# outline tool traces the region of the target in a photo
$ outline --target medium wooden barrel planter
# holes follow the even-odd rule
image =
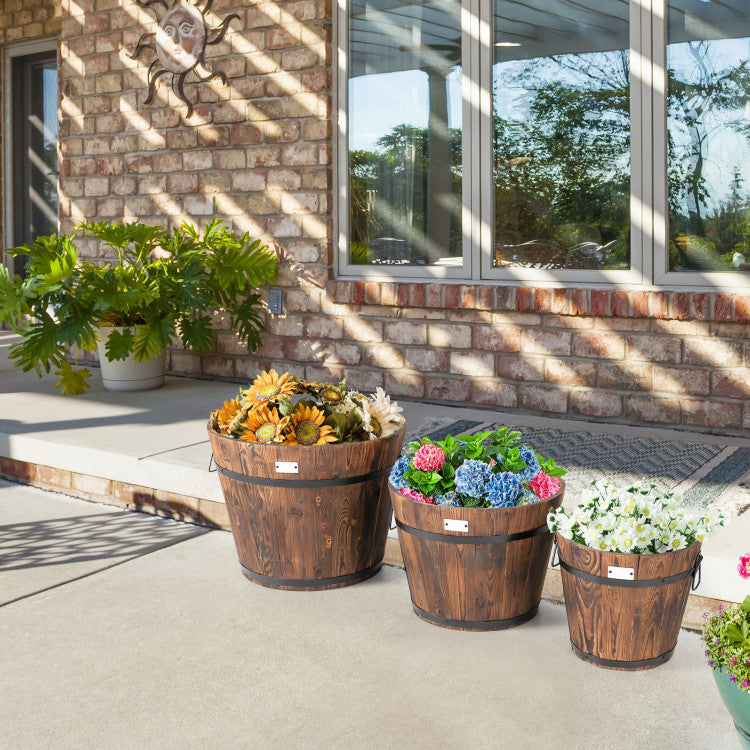
[[[699,573],[701,544],[697,542],[682,550],[657,554],[625,554],[602,552],[563,538],[556,536],[572,650],[581,658],[601,667],[622,670],[641,670],[655,667],[669,660],[675,648],[690,589]]]
[[[351,585],[375,575],[381,568],[391,516],[391,506],[387,488],[388,476],[404,443],[406,425],[390,436],[366,442],[310,446],[268,445],[241,441],[217,434],[209,423],[208,430],[242,570],[249,579],[263,586],[289,590],[321,590]]]
[[[534,617],[538,609],[553,539],[545,523],[549,508],[560,506],[565,485],[561,481],[561,491],[555,496],[536,504],[510,508],[457,508],[422,504],[404,497],[390,484],[391,496],[414,612],[424,620],[444,627],[463,630],[498,630],[522,624]]]

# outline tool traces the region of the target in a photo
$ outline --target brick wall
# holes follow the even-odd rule
[[[0,0],[0,44],[33,40],[37,38],[59,34],[61,23],[61,13],[60,0]],[[0,236],[5,236],[5,228],[2,224],[4,213],[0,211]],[[5,81],[2,58],[0,55],[0,82]],[[5,200],[2,190],[2,181],[0,181],[0,202]],[[10,135],[3,132],[2,137],[3,142]],[[0,170],[5,168],[0,161]],[[0,150],[0,154],[5,154],[4,150]]]
[[[750,294],[624,291],[601,289],[538,289],[484,285],[351,282],[333,280],[331,0],[216,1],[208,20],[215,27],[231,12],[239,13],[223,43],[208,48],[208,69],[226,71],[230,85],[187,83],[187,96],[196,103],[196,114],[186,121],[185,108],[169,90],[168,75],[151,105],[145,105],[147,59],[133,60],[127,55],[143,32],[156,28],[153,16],[130,0],[64,0],[61,36],[61,212],[64,231],[83,218],[137,218],[166,225],[186,219],[200,223],[213,216],[223,217],[235,228],[265,238],[281,255],[285,315],[269,317],[262,348],[251,357],[239,346],[224,317],[216,315],[217,344],[214,354],[201,358],[191,352],[171,351],[173,371],[234,379],[250,379],[259,368],[272,366],[320,380],[348,376],[351,384],[366,391],[381,385],[396,396],[601,420],[749,433],[750,421]]]

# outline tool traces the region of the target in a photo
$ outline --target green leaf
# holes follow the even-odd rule
[[[116,329],[111,330],[105,346],[106,357],[110,361],[119,361],[127,359],[128,355],[133,351],[134,345],[134,337],[132,332],[129,328],[125,328],[122,332]]]
[[[61,378],[56,382],[56,387],[61,388],[63,395],[79,395],[85,391],[89,386],[87,381],[90,376],[90,371],[84,368],[74,369],[66,359],[59,362],[60,368],[54,372]]]
[[[186,318],[182,318],[179,325],[180,329],[180,336],[186,348],[196,350],[202,353],[206,353],[210,350],[214,340],[214,332],[212,328],[212,322],[210,316],[202,316],[194,319]]]

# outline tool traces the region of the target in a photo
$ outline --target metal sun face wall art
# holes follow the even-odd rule
[[[230,21],[240,16],[231,13],[217,28],[211,28],[205,20],[214,0],[207,0],[193,4],[187,0],[135,0],[138,5],[153,12],[159,25],[158,31],[142,34],[130,56],[135,59],[148,49],[157,55],[148,68],[148,95],[144,104],[150,104],[153,100],[159,78],[171,74],[171,87],[176,96],[187,105],[187,118],[193,114],[193,103],[187,98],[184,88],[185,79],[192,71],[199,82],[206,82],[218,78],[226,86],[227,80],[225,73],[209,71],[205,65],[204,55],[206,46],[220,43],[227,33]],[[155,6],[159,6],[165,10],[160,18]]]

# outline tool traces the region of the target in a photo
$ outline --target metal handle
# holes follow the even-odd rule
[[[216,466],[214,458],[214,454],[212,452],[210,459],[208,470],[211,474],[212,473],[216,472],[218,467]],[[213,466],[214,468],[211,467]]]
[[[695,591],[701,583],[701,566],[703,557],[700,553],[696,559],[696,563],[692,573],[691,591]]]
[[[555,568],[560,566],[560,562],[558,545],[557,545],[556,536],[553,541],[553,549],[552,558],[550,564],[551,567]]]

